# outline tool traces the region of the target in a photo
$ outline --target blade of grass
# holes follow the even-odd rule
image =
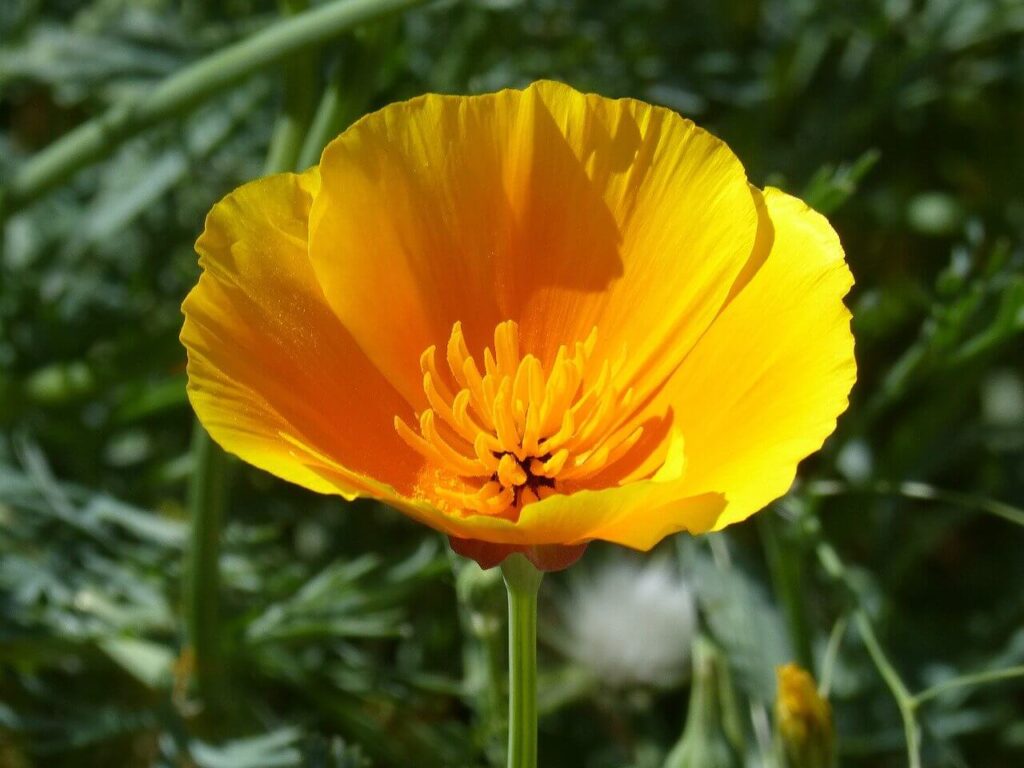
[[[387,58],[399,42],[399,19],[392,17],[383,19],[363,28],[361,37],[357,38],[359,44],[358,53],[354,62],[343,60],[338,61],[320,100],[298,159],[297,168],[303,170],[317,163],[326,144],[366,111],[380,80],[380,72],[387,69]]]
[[[303,142],[309,130],[315,105],[318,68],[318,57],[313,50],[304,49],[284,63],[284,89],[282,110],[277,120],[264,169],[267,174],[298,169],[298,159]],[[282,0],[280,4],[283,14],[291,16],[307,11],[309,5],[308,0]]]
[[[300,154],[297,168],[304,169],[316,164],[326,143],[344,128],[348,102],[345,97],[345,74],[339,66],[330,78],[317,108]]]
[[[359,24],[417,4],[424,0],[337,0],[276,23],[248,38],[209,55],[166,79],[136,101],[121,101],[67,134],[34,156],[18,169],[4,195],[4,215],[9,216],[86,165],[108,156],[124,141],[152,125],[179,116],[202,101],[226,89],[244,77],[296,53],[325,42],[338,34]]]

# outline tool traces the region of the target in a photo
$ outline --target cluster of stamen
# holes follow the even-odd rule
[[[596,328],[572,349],[561,345],[547,375],[539,359],[530,353],[521,357],[517,323],[505,320],[494,331],[494,350],[484,349],[482,373],[468,350],[460,323],[455,323],[447,347],[447,375],[437,369],[435,346],[428,347],[420,358],[424,390],[429,406],[419,414],[418,432],[396,416],[394,426],[404,441],[428,460],[440,479],[424,492],[455,510],[497,515],[515,514],[520,507],[559,492],[586,486],[586,481],[624,456],[640,439],[642,427],[623,428],[619,425],[632,400],[632,389],[622,390],[615,385],[621,358],[615,365],[606,360],[599,366],[589,366],[597,338]]]

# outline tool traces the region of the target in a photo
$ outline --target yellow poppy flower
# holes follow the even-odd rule
[[[674,531],[707,532],[740,521],[788,490],[800,460],[820,447],[845,407],[855,374],[849,313],[841,301],[853,282],[837,237],[825,219],[778,189],[759,190],[748,183],[741,164],[724,143],[671,111],[633,100],[584,95],[562,84],[541,81],[526,88],[470,97],[427,95],[369,114],[328,145],[318,166],[300,174],[279,174],[243,185],[214,206],[196,246],[204,274],[183,305],[190,399],[201,422],[221,446],[259,468],[320,493],[377,498],[449,536],[455,549],[491,566],[511,552],[523,552],[542,568],[563,567],[594,539],[646,550]]]

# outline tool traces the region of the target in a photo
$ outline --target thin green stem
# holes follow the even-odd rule
[[[916,707],[924,703],[939,696],[959,689],[1024,677],[1024,665],[995,670],[991,670],[963,675],[944,681],[919,692],[912,697]]]
[[[819,693],[824,698],[828,698],[830,693],[832,678],[842,642],[848,626],[848,619],[845,615],[836,621],[830,634],[822,662],[819,680]]]
[[[1013,524],[1024,526],[1024,510],[1001,501],[980,495],[950,491],[919,482],[904,482],[900,483],[880,482],[865,486],[855,486],[832,480],[826,480],[809,483],[804,490],[808,495],[825,497],[863,493],[898,496],[920,500],[933,501],[978,511],[998,517]]]
[[[169,77],[135,100],[116,103],[104,113],[76,128],[28,160],[13,177],[4,197],[5,215],[12,214],[83,167],[109,155],[123,142],[146,128],[166,119],[179,116],[204,100],[226,89],[249,74],[271,65],[298,51],[321,44],[353,26],[417,4],[424,0],[337,0],[276,23],[246,39],[213,53]]]
[[[355,72],[346,73],[340,63],[327,84],[318,105],[299,157],[299,168],[307,168],[317,163],[325,146],[363,112],[370,99],[375,79],[372,69],[379,59],[372,50],[366,50]]]
[[[1024,665],[963,675],[935,685],[913,695],[883,650],[867,612],[863,609],[855,586],[837,552],[822,536],[818,519],[810,515],[803,521],[806,534],[815,540],[818,559],[825,572],[844,587],[855,605],[852,616],[872,660],[893,696],[901,716],[907,749],[909,768],[921,768],[920,725],[917,718],[917,711],[921,705],[945,693],[964,688],[1024,677]],[[939,489],[922,483],[908,482],[895,484],[879,483],[867,488],[855,488],[831,481],[809,484],[806,493],[817,496],[830,496],[846,493],[867,492],[899,495],[911,498],[937,501],[978,510],[1024,526],[1024,511],[993,499]],[[838,644],[845,629],[845,622],[842,618],[837,624],[830,639],[830,653],[834,642],[838,652]]]
[[[189,491],[189,505],[191,517],[191,539],[186,555],[184,588],[186,631],[193,662],[196,685],[201,699],[216,719],[225,713],[230,703],[223,656],[219,597],[220,575],[219,566],[221,525],[227,501],[227,457],[212,441],[200,424],[195,422],[191,449],[194,465]]]
[[[300,151],[310,126],[316,99],[317,71],[318,57],[313,49],[303,49],[284,62],[284,89],[282,110],[277,119],[265,165],[266,173],[297,169]],[[309,0],[280,0],[283,15],[294,16],[308,9]]]
[[[380,20],[362,29],[363,34],[356,39],[356,55],[349,57],[340,57],[330,78],[317,108],[299,158],[298,167],[303,170],[317,163],[325,146],[354,120],[364,113],[378,85],[385,58],[396,48],[400,31],[399,20],[393,17]]]
[[[536,653],[537,597],[543,574],[522,555],[516,554],[506,559],[502,566],[508,596],[509,616],[509,730],[507,768],[537,768],[537,708]]]
[[[856,591],[845,566],[832,546],[821,538],[819,524],[815,518],[805,522],[806,531],[817,539],[817,553],[819,561],[826,572],[838,582],[844,586],[857,606],[853,611],[852,616],[869,654],[880,675],[892,694],[900,713],[906,742],[909,768],[921,768],[920,726],[917,716],[917,711],[923,703],[930,701],[946,693],[964,688],[1024,677],[1024,665],[963,675],[937,684],[912,695],[882,647],[867,612],[861,606]],[[833,632],[829,645],[838,647],[838,642],[845,630],[845,620],[841,618]]]
[[[915,713],[915,702],[912,696],[881,647],[867,614],[862,610],[857,610],[853,617],[870,656],[884,681],[895,699],[902,720],[907,750],[909,768],[921,768],[920,743],[920,735]]]
[[[872,660],[894,698],[902,720],[907,751],[909,768],[921,768],[919,727],[916,719],[914,699],[881,646],[867,613],[860,605],[858,594],[846,568],[833,547],[821,538],[820,525],[815,517],[805,521],[805,531],[817,539],[816,552],[820,563],[828,575],[843,586],[857,607],[853,611],[852,616]]]
[[[798,662],[806,669],[813,669],[813,656],[810,627],[806,615],[802,573],[803,569],[803,549],[782,541],[779,529],[781,519],[772,513],[758,516],[758,529],[765,552],[774,591],[781,601],[784,609],[790,637]]]
[[[344,127],[342,123],[346,105],[344,97],[345,80],[343,71],[340,64],[328,82],[317,106],[308,132],[299,155],[298,168],[305,169],[317,163],[326,144],[332,138]]]

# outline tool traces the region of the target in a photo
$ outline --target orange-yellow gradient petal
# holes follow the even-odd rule
[[[742,520],[785,493],[793,482],[798,462],[820,448],[848,404],[848,395],[856,377],[854,341],[850,328],[850,313],[841,301],[854,283],[838,238],[826,219],[795,198],[769,187],[764,193],[765,208],[774,233],[769,255],[744,288],[733,298],[676,373],[667,393],[674,411],[674,425],[686,436],[686,486],[691,494],[712,490],[724,494],[729,505],[712,527],[717,529]]]
[[[414,405],[423,401],[418,356],[430,344],[443,343],[455,322],[461,322],[471,351],[485,346],[499,321],[517,320],[525,347],[548,365],[560,345],[582,339],[599,327],[598,356],[628,352],[624,379],[648,388],[661,382],[714,318],[754,247],[758,216],[742,166],[725,144],[669,110],[627,99],[613,100],[582,94],[559,83],[539,82],[521,91],[509,90],[473,97],[428,96],[389,106],[361,120],[326,148],[321,163],[323,186],[312,208],[311,258],[331,305],[367,354]]]
[[[825,219],[783,192],[753,188],[728,146],[662,107],[583,94],[558,83],[540,82],[527,88],[471,97],[429,95],[385,108],[364,118],[326,147],[319,167],[300,175],[282,174],[243,186],[214,206],[197,245],[204,274],[184,304],[190,399],[202,423],[224,448],[259,467],[318,492],[377,498],[457,540],[456,549],[491,565],[510,551],[524,551],[541,567],[565,567],[595,538],[645,550],[676,531],[705,532],[739,521],[787,491],[800,461],[822,445],[845,406],[855,375],[849,313],[841,301],[853,283],[837,238]]]
[[[183,305],[185,320],[181,337],[188,351],[189,397],[201,422],[223,448],[266,471],[319,492],[381,495],[384,484],[407,489],[420,462],[387,426],[404,401],[364,356],[329,308],[307,258],[307,224],[310,205],[320,183],[316,169],[302,175],[282,174],[245,184],[214,206],[196,246],[204,274]],[[347,469],[324,479],[317,455],[327,455]]]

